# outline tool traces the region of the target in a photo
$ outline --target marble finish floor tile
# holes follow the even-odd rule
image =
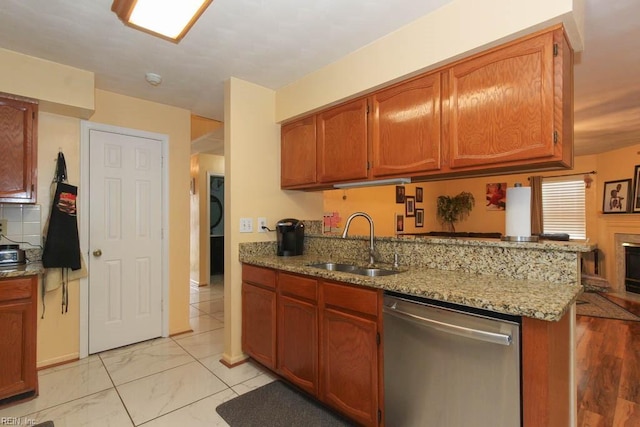
[[[1,410],[0,414],[7,417],[22,416],[36,412],[111,388],[113,385],[101,360],[95,359],[89,363],[82,364],[66,369],[57,369],[50,372],[46,370],[40,371],[38,378],[39,386],[39,396],[35,399]]]
[[[50,420],[53,421],[56,427],[119,427],[134,426],[115,389],[109,389],[38,412],[28,415],[27,419],[42,422]]]
[[[196,306],[192,305],[190,305],[190,318],[197,317],[206,314],[198,309]]]
[[[224,328],[218,329],[186,337],[179,336],[175,337],[175,341],[190,354],[195,358],[199,359],[216,354],[222,353],[224,349]]]
[[[227,388],[225,384],[198,362],[194,362],[189,364],[181,366],[117,386],[118,391],[131,417],[136,425],[143,423],[187,405],[195,401],[217,393]]]
[[[190,355],[181,347],[172,340],[171,340],[154,345],[142,346],[128,352],[118,352],[114,354],[106,354],[101,356],[103,362],[114,384],[118,385],[172,368],[189,363],[194,361],[194,358]]]
[[[254,378],[266,372],[263,368],[251,361],[248,361],[240,365],[230,368],[221,363],[222,353],[204,358],[199,361],[226,384],[230,387],[234,386]]]
[[[210,315],[203,314],[203,315],[195,317],[190,318],[190,325],[193,331],[191,332],[184,333],[174,337],[180,339],[186,337],[195,335],[200,333],[222,328],[224,327],[224,323]]]
[[[224,311],[224,303],[223,299],[216,299],[209,301],[204,301],[197,303],[191,304],[204,313],[211,314]]]
[[[107,350],[99,353],[100,358],[109,357],[116,355],[125,354],[130,352],[139,351],[140,349],[147,348],[153,346],[162,345],[166,343],[172,342],[172,338],[166,338],[160,337],[137,343],[132,344],[125,346],[116,348],[111,350]]]
[[[273,374],[266,372],[260,375],[253,378],[249,380],[232,387],[232,389],[236,394],[241,395],[248,392],[270,383],[277,379]]]
[[[144,424],[144,427],[174,427],[178,426],[201,427],[211,427],[216,426],[225,427],[229,425],[216,413],[215,408],[221,404],[238,396],[230,389],[226,389],[218,393],[162,416]]]
[[[213,300],[221,300],[224,296],[223,294],[216,292],[210,289],[205,289],[199,292],[190,292],[190,303],[195,303],[208,301]]]

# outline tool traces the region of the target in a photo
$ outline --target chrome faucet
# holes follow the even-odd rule
[[[375,264],[374,245],[374,224],[372,218],[367,214],[363,212],[356,212],[351,215],[347,219],[343,233],[341,238],[346,238],[348,234],[348,230],[351,222],[355,217],[361,216],[367,219],[369,223],[370,227],[369,246],[369,264],[371,265]]]

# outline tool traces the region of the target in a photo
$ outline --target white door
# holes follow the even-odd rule
[[[89,135],[89,318],[89,354],[161,336],[162,328],[162,143],[158,140],[91,129]]]

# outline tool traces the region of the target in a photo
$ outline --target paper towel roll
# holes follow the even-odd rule
[[[506,236],[513,237],[531,237],[531,187],[516,186],[507,188],[506,207]]]

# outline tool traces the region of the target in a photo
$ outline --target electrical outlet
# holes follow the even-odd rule
[[[265,217],[258,217],[257,222],[258,228],[258,232],[263,233],[267,231],[266,229],[267,225],[267,218]]]
[[[249,233],[253,232],[253,222],[252,218],[240,218],[240,228],[239,232],[242,233]]]
[[[6,235],[7,231],[7,225],[8,227],[7,221],[9,220],[5,219],[0,219],[0,234],[5,235]]]

